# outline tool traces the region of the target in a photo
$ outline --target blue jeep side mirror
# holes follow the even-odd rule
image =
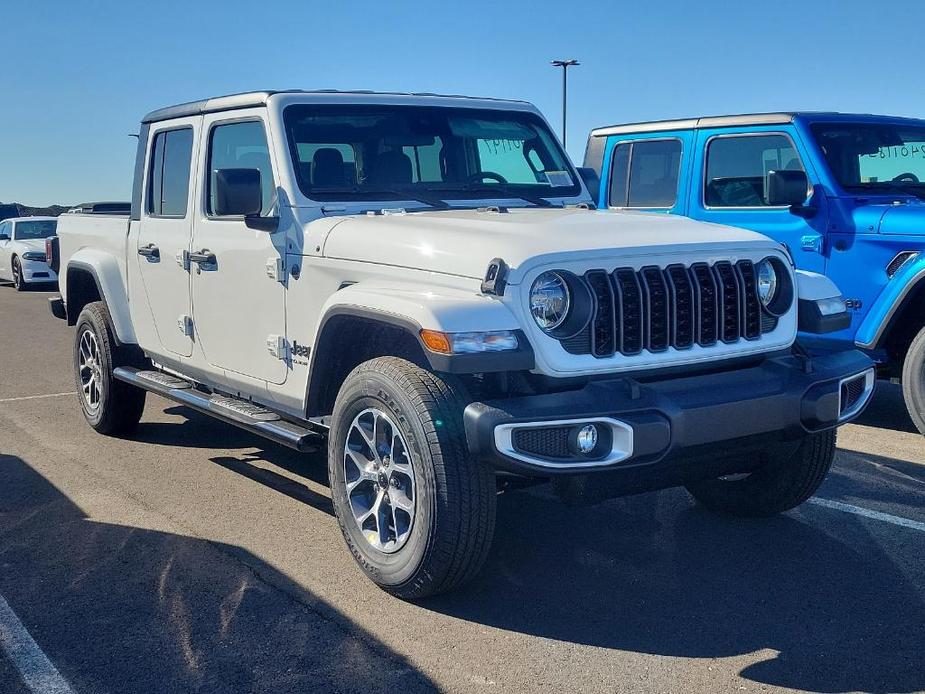
[[[772,170],[767,173],[765,183],[765,196],[769,206],[786,206],[803,205],[806,201],[809,189],[807,174],[801,170]]]

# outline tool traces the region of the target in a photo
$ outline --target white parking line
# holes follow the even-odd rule
[[[36,694],[74,694],[73,690],[33,639],[5,599],[0,594],[0,647],[19,672],[23,681],[30,691]]]
[[[76,394],[76,390],[67,392],[48,394],[16,397],[0,399],[0,403],[7,403],[39,399],[69,396]]]
[[[883,513],[839,502],[815,497],[808,500],[809,503],[828,508],[857,515],[864,517],[923,532],[925,532],[925,522],[921,522],[901,517]]]

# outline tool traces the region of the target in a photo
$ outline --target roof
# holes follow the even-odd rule
[[[154,110],[143,117],[142,124],[221,111],[263,106],[270,97],[278,94],[295,95],[354,95],[367,97],[371,96],[421,98],[458,99],[470,99],[477,101],[518,104],[522,105],[529,102],[518,100],[510,100],[485,97],[475,97],[429,93],[379,92],[368,90],[338,90],[325,89],[321,90],[270,90],[247,92],[215,97],[189,102]]]
[[[599,137],[620,134],[655,132],[675,130],[688,130],[737,126],[774,125],[788,124],[798,117],[820,118],[853,119],[888,118],[892,120],[919,120],[908,118],[889,116],[879,116],[872,114],[854,114],[834,112],[793,111],[795,112],[779,112],[713,116],[672,120],[665,120],[620,124],[598,128],[592,131],[591,137]]]
[[[57,217],[51,216],[28,216],[24,217],[16,217],[8,218],[1,220],[4,222],[13,222],[15,223],[27,221],[53,221],[57,219]]]

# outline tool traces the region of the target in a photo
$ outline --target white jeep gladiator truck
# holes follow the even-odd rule
[[[594,210],[585,185],[535,106],[522,102],[415,94],[268,91],[215,98],[154,111],[140,127],[131,211],[127,216],[76,213],[62,216],[48,253],[60,274],[61,296],[51,300],[52,313],[76,326],[74,365],[79,403],[90,426],[104,434],[126,433],[139,423],[147,390],[303,452],[326,444],[332,503],[349,550],[372,581],[409,600],[452,589],[476,575],[490,548],[498,490],[527,481],[548,480],[566,502],[589,503],[625,494],[682,485],[711,510],[740,515],[771,515],[797,506],[815,492],[833,461],[836,427],[861,412],[873,388],[872,363],[856,350],[809,357],[796,342],[797,331],[839,330],[847,319],[837,288],[822,276],[796,272],[785,248],[757,233],[667,216]]]

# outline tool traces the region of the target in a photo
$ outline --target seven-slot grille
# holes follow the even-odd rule
[[[619,268],[611,272],[601,269],[590,270],[583,277],[596,301],[593,316],[587,328],[579,334],[562,341],[563,347],[572,354],[590,354],[603,359],[618,353],[628,356],[637,354],[644,350],[661,353],[671,347],[682,350],[698,345],[708,347],[720,342],[733,343],[741,339],[753,340],[776,327],[776,320],[763,316],[757,291],[757,273],[751,260],[741,260],[736,263],[721,261],[712,265],[697,263],[687,266],[676,264],[663,268],[649,266],[639,269]]]

